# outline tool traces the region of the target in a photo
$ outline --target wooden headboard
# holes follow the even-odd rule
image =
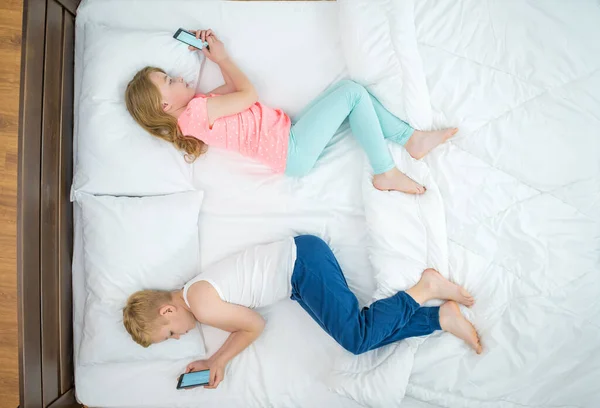
[[[73,153],[72,149],[73,119],[75,13],[80,0],[24,0],[19,133],[17,249],[20,395],[20,408],[75,407],[73,367],[71,267],[73,240],[72,204],[68,198],[72,177]]]

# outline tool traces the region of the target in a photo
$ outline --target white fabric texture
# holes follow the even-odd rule
[[[84,329],[79,358],[82,363],[123,362],[191,357],[198,358],[205,354],[204,343],[199,330],[193,330],[178,342],[164,342],[144,348],[134,342],[124,328],[122,321],[122,310],[128,297],[136,291],[146,289],[176,290],[182,288],[187,281],[199,273],[199,243],[197,225],[203,194],[199,191],[163,196],[136,198],[87,195],[81,192],[75,196],[82,211],[83,253],[88,294],[85,307]]]
[[[416,1],[416,38],[431,95],[435,129],[459,124],[461,131],[452,141],[424,158],[443,198],[447,221],[449,276],[454,281],[465,286],[478,300],[474,308],[463,310],[481,335],[484,352],[480,357],[468,349],[463,342],[446,333],[428,336],[413,355],[397,346],[403,354],[393,353],[387,348],[347,364],[347,371],[335,379],[342,392],[370,406],[398,406],[402,391],[413,398],[446,407],[596,406],[600,398],[596,383],[600,377],[600,359],[595,351],[599,336],[598,281],[600,262],[600,206],[597,198],[600,184],[600,146],[595,125],[600,101],[598,43],[588,34],[600,35],[597,24],[600,11],[592,2],[565,3],[548,5],[501,2]],[[369,201],[364,201],[370,232],[378,226],[386,233],[385,225],[369,217]],[[417,233],[412,253],[430,249]],[[376,275],[378,283],[396,282],[390,275],[386,278]],[[381,259],[370,257],[376,270]],[[409,376],[405,367],[413,365]]]
[[[187,292],[190,286],[199,281],[207,281],[214,287],[223,301],[251,308],[265,307],[290,297],[291,293],[291,278],[296,258],[296,245],[293,237],[289,237],[279,241],[255,246],[220,260],[207,267],[195,278],[185,284],[183,293],[184,299],[189,306]]]
[[[296,116],[309,101],[338,80],[349,76],[364,84],[397,113],[404,109],[411,124],[422,129],[460,126],[459,134],[422,160],[443,199],[449,278],[464,285],[475,296],[477,304],[464,312],[480,332],[485,354],[477,356],[461,341],[446,333],[387,347],[347,363],[345,352],[295,303],[288,300],[260,311],[267,320],[266,330],[254,344],[229,364],[224,382],[212,393],[202,389],[177,392],[174,383],[190,359],[151,362],[83,364],[76,348],[76,393],[81,402],[98,407],[192,407],[197,405],[231,407],[358,407],[359,403],[407,407],[595,407],[600,398],[596,380],[600,377],[599,334],[600,256],[600,148],[597,127],[600,98],[599,10],[595,1],[559,2],[518,2],[457,0],[421,0],[414,2],[376,2],[362,13],[348,2],[205,2],[146,0],[143,8],[134,0],[85,0],[77,13],[75,151],[94,129],[81,130],[96,112],[77,97],[92,85],[83,80],[86,26],[91,23],[122,29],[170,32],[178,28],[211,27],[222,37],[232,56],[255,85],[262,101]],[[418,208],[392,193],[383,193],[381,215],[370,191],[362,188],[368,177],[363,171],[364,155],[344,125],[310,174],[300,180],[274,176],[266,167],[228,152],[213,149],[170,181],[156,182],[154,172],[140,172],[139,178],[122,178],[119,189],[134,194],[163,194],[193,188],[206,191],[199,223],[201,237],[201,268],[250,246],[272,242],[294,234],[312,233],[328,241],[361,305],[415,279],[418,268],[434,255],[431,243],[442,242],[425,224],[425,212],[432,226],[442,223],[438,207]],[[83,335],[86,289],[83,282],[81,223],[77,218],[73,276],[74,280],[75,345]],[[207,62],[198,89],[205,92],[222,83],[216,65]],[[226,339],[223,332],[203,326],[208,356]],[[390,254],[385,247],[396,244],[403,227],[416,237]],[[394,211],[406,225],[380,227],[386,213]],[[348,52],[350,17],[361,34],[352,41],[356,48]],[[417,53],[406,43],[412,34],[406,16],[411,14]],[[355,401],[327,390],[325,385],[341,378],[337,391]],[[389,274],[391,266],[401,261],[406,274]],[[406,63],[404,49],[421,62]],[[406,357],[414,361],[409,375],[403,365]],[[373,64],[356,68],[361,55]],[[432,118],[430,125],[419,122],[419,113]],[[366,378],[362,391],[355,387],[359,378]],[[168,172],[177,167],[158,161]],[[271,47],[260,47],[261,40],[268,39]],[[371,39],[361,39],[370,26]],[[417,99],[406,99],[409,88]],[[399,256],[411,250],[413,259]],[[144,155],[157,154],[149,146]],[[403,35],[389,34],[401,28]]]
[[[435,126],[446,122],[460,125],[461,131],[450,144],[425,158],[444,198],[449,242],[450,276],[464,283],[477,299],[470,316],[482,337],[483,356],[467,353],[460,341],[446,335],[429,337],[418,350],[406,395],[447,407],[595,407],[600,401],[600,357],[597,344],[600,339],[600,279],[600,141],[598,129],[600,106],[600,11],[597,2],[584,0],[573,2],[532,2],[424,0],[415,3],[417,38],[431,95]],[[438,372],[452,375],[433,375],[432,366]]]

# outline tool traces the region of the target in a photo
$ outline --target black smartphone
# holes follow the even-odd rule
[[[172,37],[186,44],[190,45],[199,49],[206,47],[208,47],[208,43],[205,41],[203,41],[190,32],[180,27]]]
[[[210,370],[203,370],[199,371],[181,374],[178,380],[177,389],[184,389],[207,385],[209,384],[210,374]]]

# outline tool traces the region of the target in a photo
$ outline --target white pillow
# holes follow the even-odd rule
[[[79,108],[80,119],[79,124],[77,158],[71,195],[78,191],[93,194],[128,196],[158,195],[193,190],[192,179],[192,166],[184,161],[183,155],[174,146],[151,135],[138,125],[128,113],[123,103],[103,102],[83,105]]]
[[[396,164],[400,170],[427,188],[427,192],[420,196],[376,190],[372,184],[373,171],[367,162],[363,174],[363,194],[366,221],[370,235],[369,257],[373,265],[377,287],[373,300],[389,297],[402,290],[408,289],[418,282],[424,269],[432,267],[448,278],[448,254],[446,228],[443,201],[438,188],[425,163],[415,160],[401,147],[390,142],[389,146]],[[331,378],[330,388],[369,407],[382,407],[399,406],[405,394],[417,347],[423,341],[423,337],[406,339],[358,356],[344,355],[338,363],[336,370]],[[426,305],[440,305],[439,301],[432,301]]]
[[[412,0],[338,0],[340,24],[341,42],[350,75],[352,79],[362,84],[394,114],[418,129],[427,130],[432,127],[432,110],[421,57],[418,50],[414,19],[414,5]]]
[[[138,70],[148,65],[157,66],[174,75],[181,75],[189,82],[196,83],[200,68],[200,58],[196,52],[190,52],[185,45],[172,38],[172,33],[136,31],[117,29],[86,23],[85,28],[83,61],[75,68],[83,71],[79,100],[77,104],[77,125],[75,131],[75,165],[73,190],[97,194],[126,195],[158,195],[191,190],[191,167],[173,145],[148,134],[133,119],[126,110],[124,96],[126,85]]]
[[[127,83],[131,80],[136,72],[146,66],[153,66],[161,68],[169,73],[180,75],[195,86],[198,80],[201,59],[205,58],[203,54],[189,51],[186,45],[172,38],[173,32],[163,31],[146,31],[109,27],[88,22],[85,26],[84,39],[83,72],[80,102],[90,99],[96,102],[106,100],[114,102],[123,101]]]
[[[177,290],[199,273],[199,253],[198,218],[203,198],[203,192],[193,191],[174,195],[137,198],[102,196],[94,196],[80,193],[75,197],[81,208],[83,231],[83,251],[85,271],[85,280],[88,296],[86,300],[83,336],[79,357],[82,364],[150,359],[196,358],[205,354],[204,342],[199,330],[192,331],[178,341],[171,340],[144,348],[136,344],[125,331],[122,322],[122,309],[131,293],[144,289]]]
[[[183,336],[178,340],[172,339],[144,348],[133,341],[123,326],[122,313],[122,307],[114,304],[108,304],[100,300],[91,293],[86,300],[84,319],[83,334],[79,354],[79,363],[84,365],[89,364],[128,362],[147,360],[173,360],[187,358],[191,361],[203,358],[206,354],[204,337],[200,325]]]

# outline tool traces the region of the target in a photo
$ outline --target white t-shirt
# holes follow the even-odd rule
[[[273,304],[291,295],[291,280],[296,258],[296,247],[294,238],[290,237],[283,240],[268,244],[253,247],[219,261],[209,266],[199,275],[184,285],[183,296],[188,306],[187,293],[190,286],[199,281],[207,281],[214,287],[223,301],[251,308],[261,307]]]

